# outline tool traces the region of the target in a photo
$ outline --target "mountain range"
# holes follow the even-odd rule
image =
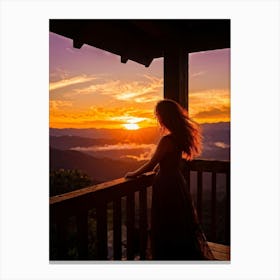
[[[95,181],[102,182],[122,177],[129,171],[134,170],[143,164],[151,155],[154,147],[159,140],[159,133],[158,128],[146,128],[133,131],[129,131],[118,129],[56,129],[50,128],[50,170],[53,171],[59,169],[78,169],[86,173]],[[218,160],[230,160],[230,123],[217,123],[215,124],[205,124],[201,125],[203,137],[203,152],[199,158],[203,159]]]
[[[111,180],[122,177],[129,171],[131,171],[139,167],[144,162],[140,162],[132,160],[123,161],[119,160],[115,160],[107,158],[96,158],[81,152],[69,150],[61,150],[50,148],[50,171],[61,169],[77,169],[83,171],[95,181],[102,182]]]

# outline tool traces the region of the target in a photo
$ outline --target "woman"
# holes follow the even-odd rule
[[[192,121],[188,116],[186,111],[177,103],[171,100],[165,99],[157,103],[155,110],[156,117],[162,129],[168,133],[161,139],[153,156],[150,161],[135,171],[127,173],[125,177],[136,177],[146,172],[152,170],[158,163],[160,168],[156,176],[153,187],[152,208],[152,226],[151,230],[152,250],[153,260],[197,260],[214,259],[200,226],[190,193],[186,187],[186,183],[180,171],[180,165],[182,154],[188,161],[200,153],[201,135],[197,124]]]

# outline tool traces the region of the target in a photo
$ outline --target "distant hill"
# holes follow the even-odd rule
[[[213,142],[223,142],[227,144],[231,143],[230,142],[230,123],[228,122],[222,122],[218,123],[209,123],[204,124],[201,126],[204,139],[205,144],[206,143]]]
[[[60,137],[61,136],[67,136],[87,138],[96,139],[114,139],[117,141],[128,141],[138,143],[155,143],[159,138],[159,129],[156,127],[150,127],[148,128],[144,128],[137,130],[111,129],[97,129],[93,128],[87,129],[76,129],[72,128],[62,129],[50,128],[50,136]],[[209,123],[201,124],[203,134],[211,139],[218,139],[222,140],[229,141],[230,123],[228,122],[222,122],[218,123]]]
[[[76,151],[66,150],[64,151],[52,148],[50,148],[50,171],[56,170],[61,168],[66,169],[77,169],[82,171],[89,175],[92,179],[101,182],[107,181],[118,178],[122,177],[129,171],[134,170],[140,166],[143,162],[131,160],[132,161],[122,161],[114,160],[106,158],[101,159],[97,159],[89,155]]]
[[[50,128],[50,136],[58,137],[63,136],[80,137],[84,138],[97,139],[108,139],[110,140],[115,139],[116,143],[120,142],[149,143],[153,143],[159,139],[159,132],[158,128],[154,127],[144,128],[137,130],[113,129],[97,129],[93,128],[89,129],[75,129],[71,128],[63,129]]]
[[[203,124],[201,127],[202,128],[203,142],[203,149],[202,153],[200,157],[202,159],[225,160],[230,160],[230,122],[222,122],[220,123]]]
[[[146,128],[133,131],[129,131],[121,129],[54,129],[50,128],[50,146],[57,149],[64,150],[80,147],[89,147],[111,145],[123,143],[150,144],[156,144],[160,137],[158,128]],[[230,122],[222,122],[220,123],[203,124],[201,125],[203,137],[203,151],[200,157],[201,159],[230,160]],[[128,151],[124,150],[111,150],[95,152],[89,150],[84,150],[84,152],[98,158],[106,156],[113,158],[120,158],[126,154],[136,156],[146,151],[142,149]]]
[[[115,139],[111,139],[93,138],[88,138],[76,136],[50,136],[50,146],[54,148],[62,150],[66,150],[77,147],[86,147],[107,145],[113,144],[117,144],[119,142]]]

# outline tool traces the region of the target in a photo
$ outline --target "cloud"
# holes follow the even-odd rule
[[[229,115],[230,107],[224,107],[224,106],[220,108],[212,108],[208,110],[202,111],[199,112],[194,115],[194,118],[211,118],[215,117],[215,118],[219,116]]]
[[[230,97],[229,91],[226,89],[209,89],[211,90],[195,91],[191,91],[189,94],[189,98],[194,102],[198,100],[201,102],[201,101],[209,99],[210,100],[212,100],[212,102],[219,101],[228,102]]]
[[[118,127],[122,125],[123,123],[124,122],[113,120],[109,120],[103,119],[105,120],[99,119],[94,120],[89,119],[85,119],[85,117],[83,116],[79,117],[81,118],[76,119],[77,123],[76,122],[76,126],[77,124],[82,127],[93,128],[97,128],[114,127]]]
[[[125,106],[113,108],[108,107],[92,106],[87,109],[82,109],[78,110],[74,107],[70,108],[70,102],[58,101],[52,101],[50,105],[50,121],[52,127],[71,127],[90,128],[94,127],[99,128],[118,128],[123,127],[123,124],[128,123],[136,123],[143,127],[151,126],[155,125],[155,123],[152,110],[147,110],[130,106]],[[68,108],[63,106],[69,106],[69,110],[65,110]]]
[[[103,155],[103,152],[108,152],[112,153],[114,151],[124,151],[124,155],[120,156],[120,158],[128,158],[133,159],[139,161],[147,160],[151,158],[156,148],[156,144],[146,144],[126,143],[118,143],[120,144],[108,145],[101,146],[81,147],[75,147],[70,149],[73,150],[87,153],[90,152],[98,153],[99,152]],[[139,155],[137,155],[137,152],[139,152]],[[98,157],[98,154],[94,155]],[[133,153],[134,154],[129,154],[129,153]]]
[[[75,76],[67,79],[63,79],[55,82],[51,82],[49,86],[49,90],[52,91],[61,88],[67,87],[73,85],[79,84],[91,81],[97,78],[93,77],[89,77],[85,75],[78,75],[80,76]]]
[[[70,78],[70,72],[66,70],[59,67],[56,67],[51,73],[50,71],[49,79],[50,77],[50,82],[58,82],[56,81],[67,79],[69,76]]]
[[[136,118],[138,117],[138,113],[142,111],[141,110],[137,108],[133,107],[119,107],[115,108],[103,107],[99,107],[91,106],[89,112],[88,110],[88,115],[90,115],[90,117],[107,118],[107,119],[116,120],[116,119],[124,121],[131,118]]]
[[[207,71],[199,71],[201,72],[197,72],[190,75],[192,78],[193,78],[204,75],[206,72]]]
[[[144,75],[145,81],[138,82],[138,81],[126,84],[125,88],[121,88],[121,89],[116,95],[115,93],[115,98],[119,100],[124,100],[124,101],[133,99],[136,103],[141,103],[154,102],[162,98],[160,93],[162,92],[163,88],[163,79],[146,75]]]
[[[130,158],[138,161],[142,161],[151,159],[151,158],[153,154],[152,152],[147,152],[149,151],[142,153],[138,156],[134,155],[127,155],[120,157],[123,158]]]
[[[92,106],[90,107],[92,116],[91,119],[98,118],[98,119],[102,119],[110,121],[113,123],[117,124],[134,123],[141,124],[146,123],[146,125],[152,121],[154,120],[152,111],[148,110],[144,110],[139,108],[130,107],[110,108],[94,107]]]
[[[50,100],[49,104],[50,108],[50,110],[57,110],[62,109],[66,107],[72,107],[73,103],[72,105],[72,102],[68,101],[56,100]]]
[[[146,120],[146,118],[142,118],[131,116],[115,116],[117,117],[112,117],[111,120],[117,120],[125,122],[123,123],[128,123],[133,124],[141,122],[145,120]]]
[[[230,115],[230,95],[228,90],[224,89],[213,89],[209,90],[194,92],[190,92],[189,105],[190,116],[195,119],[199,122],[218,121],[229,121]]]
[[[71,116],[68,114],[64,114],[56,115],[58,114],[54,114],[50,116],[50,127],[57,128],[119,128],[121,127],[123,123],[122,122],[106,120],[85,120],[75,116]]]
[[[155,126],[156,124],[154,116],[154,103],[162,98],[163,79],[150,75],[140,75],[141,79],[130,81],[124,81],[111,79],[103,75],[92,77],[82,75],[51,83],[50,87],[52,90],[61,88],[62,89],[59,93],[60,102],[53,102],[50,107],[50,116],[52,127],[91,127],[99,127],[114,128],[121,127],[126,123],[131,122],[138,123],[140,127]],[[66,109],[67,103],[63,100],[71,100],[73,105],[71,110]],[[83,83],[92,79],[91,85]],[[65,88],[70,85],[75,85],[75,88],[71,87]],[[54,97],[57,101],[58,96]],[[88,104],[95,104],[94,106]]]
[[[80,87],[73,90],[74,93],[67,94],[70,95],[80,95],[97,94],[111,97],[115,100],[122,101],[130,101],[132,100],[137,103],[143,103],[154,102],[162,98],[163,84],[163,79],[147,75],[143,75],[142,80],[136,81],[127,81],[104,79],[96,79],[94,84],[84,87]]]
[[[224,149],[226,149],[230,147],[231,146],[223,142],[216,142],[213,144],[217,147]]]
[[[109,95],[114,95],[115,90],[119,88],[121,83],[119,80],[106,80],[96,79],[95,84],[93,84],[89,86],[78,88],[77,88],[73,91],[77,94],[82,95],[94,94]]]
[[[128,150],[143,149],[147,149],[150,151],[154,151],[154,150],[156,146],[155,144],[139,144],[133,143],[125,144],[119,143],[121,144],[108,145],[100,146],[82,147],[78,147],[70,148],[73,150],[87,152],[109,151],[112,150]]]
[[[135,98],[135,102],[140,103],[147,103],[152,102],[154,103],[162,99],[163,98],[158,95],[151,96],[153,95],[149,96],[142,96]]]

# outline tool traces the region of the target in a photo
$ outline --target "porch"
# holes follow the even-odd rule
[[[145,260],[150,258],[149,240],[150,217],[152,184],[154,173],[150,173],[136,179],[119,179],[50,198],[50,206],[51,236],[55,237],[50,239],[50,260],[76,259],[81,260],[119,260],[123,259],[130,260],[138,259]],[[195,52],[226,48],[230,48],[230,20],[101,20],[56,20],[50,20],[50,31],[69,38],[73,40],[73,47],[79,49],[85,44],[105,50],[120,56],[122,64],[131,60],[148,67],[155,58],[164,57],[163,79],[163,97],[172,99],[178,102],[188,110],[189,104],[189,54]],[[230,162],[196,160],[186,165],[184,169],[184,175],[193,194],[198,214],[213,252],[217,259],[229,260],[230,230]],[[224,183],[220,186],[220,174],[224,175]]]
[[[51,224],[50,231],[50,260],[151,260],[150,239],[149,241],[152,182],[155,174],[151,172],[135,179],[119,179],[56,196],[50,197],[50,218]],[[196,160],[184,165],[184,174],[192,193],[203,229],[207,229],[206,237],[214,255],[217,260],[230,260],[230,174],[229,162]],[[223,181],[218,184],[220,174],[224,176]],[[222,229],[217,230],[222,220]],[[220,207],[221,202],[225,207]],[[208,200],[210,205],[204,202]],[[210,186],[207,183],[210,179]]]

